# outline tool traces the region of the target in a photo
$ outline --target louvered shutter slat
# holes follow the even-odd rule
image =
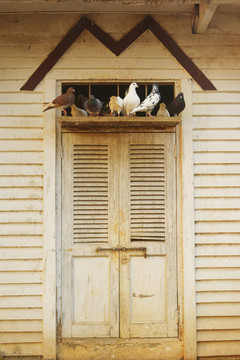
[[[73,235],[74,243],[87,242],[106,242],[108,238],[108,155],[108,145],[85,145],[75,144],[73,147]]]
[[[148,145],[137,144],[133,145],[130,145],[130,201],[131,223],[131,241],[165,241],[165,195],[166,191],[165,170],[165,149],[164,144],[154,145]]]

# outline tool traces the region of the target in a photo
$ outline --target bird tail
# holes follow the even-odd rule
[[[47,103],[48,106],[42,111],[44,112],[50,109],[55,108],[56,108],[56,105],[51,103]]]
[[[139,107],[135,108],[129,112],[131,113],[129,114],[134,113],[138,111],[143,109],[139,106]]]

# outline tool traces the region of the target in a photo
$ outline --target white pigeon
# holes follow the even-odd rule
[[[160,117],[170,117],[170,115],[167,109],[166,108],[166,104],[164,103],[160,103],[160,107],[157,113],[157,116]]]
[[[78,108],[74,103],[71,107],[71,112],[72,116],[88,116],[88,113],[83,109]]]
[[[154,83],[152,87],[152,91],[138,107],[134,108],[133,109],[130,113],[141,112],[146,112],[146,115],[152,117],[151,112],[158,103],[160,101],[161,97],[159,90],[158,84],[156,83]]]
[[[139,86],[135,82],[130,84],[129,89],[127,94],[124,98],[123,103],[124,114],[128,116],[129,116],[130,113],[134,113],[133,109],[137,107],[140,103],[140,99],[136,92],[136,88]]]
[[[111,111],[111,116],[113,116],[113,113],[116,112],[117,112],[118,116],[119,116],[122,110],[123,106],[123,99],[121,97],[117,96],[118,97],[114,96],[111,96],[110,98],[109,107]]]

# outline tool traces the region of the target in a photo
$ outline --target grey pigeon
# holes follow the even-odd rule
[[[140,104],[140,99],[136,92],[136,89],[138,86],[135,82],[130,84],[128,91],[123,101],[123,106],[124,114],[128,116],[129,116],[130,112],[132,112],[132,110]]]
[[[58,108],[62,110],[63,110],[65,115],[67,114],[66,109],[74,104],[75,100],[75,91],[73,87],[69,87],[66,93],[61,95],[56,98],[51,102],[47,104],[47,107],[42,111],[44,112],[50,109],[54,108]]]
[[[83,106],[85,110],[89,113],[89,115],[93,116],[95,115],[99,115],[100,112],[103,105],[102,100],[101,102],[98,98],[97,100],[94,95],[90,95],[90,98],[83,101]]]
[[[159,102],[161,98],[160,91],[159,93],[159,88],[157,83],[154,83],[152,87],[152,91],[151,92],[139,106],[133,109],[130,113],[137,112],[146,112],[146,115],[152,117],[151,112],[154,108]]]
[[[172,101],[170,103],[167,107],[168,112],[173,116],[178,115],[184,110],[185,106],[184,96],[182,92],[178,94],[176,98]]]

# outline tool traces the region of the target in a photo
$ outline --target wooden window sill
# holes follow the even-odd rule
[[[76,117],[60,116],[57,120],[61,125],[62,129],[71,130],[92,130],[100,128],[110,129],[131,128],[148,128],[159,129],[161,130],[170,128],[175,127],[182,121],[180,116],[170,117],[152,117],[154,118],[146,117],[117,117],[110,117],[106,116],[98,118],[99,117],[80,117],[82,116]]]

